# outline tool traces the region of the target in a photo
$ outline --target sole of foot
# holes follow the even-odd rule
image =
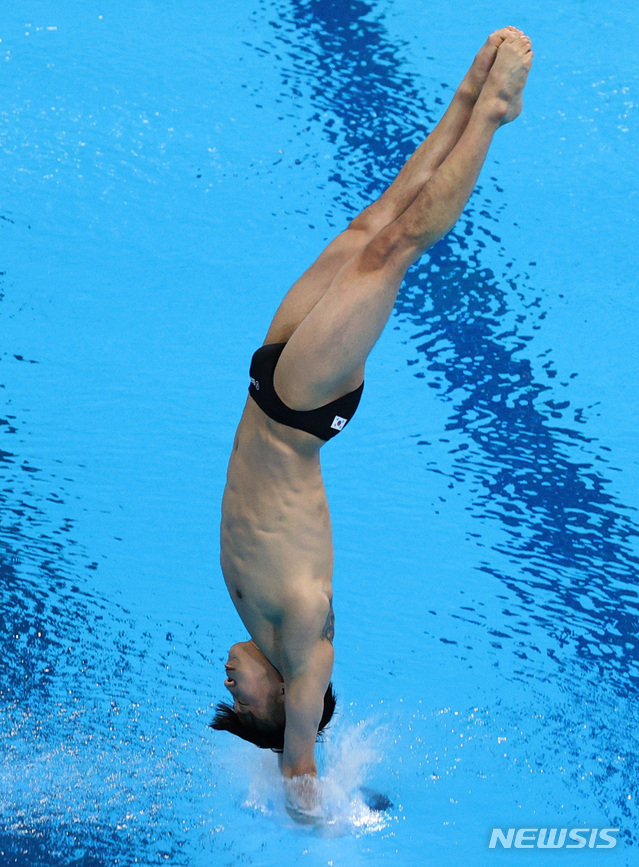
[[[523,32],[513,26],[509,25],[492,33],[477,54],[464,80],[468,94],[472,98],[477,99],[486,81],[497,56],[498,49],[507,38],[513,36],[524,36]]]
[[[521,113],[523,101],[523,92],[533,60],[532,44],[529,38],[522,34],[506,36],[497,50],[497,54],[477,104],[482,102],[493,120],[501,125],[511,122]]]

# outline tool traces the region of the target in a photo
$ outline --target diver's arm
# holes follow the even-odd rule
[[[319,726],[323,712],[324,696],[331,676],[333,655],[332,646],[323,641],[324,645],[317,656],[323,664],[286,682],[285,696],[286,722],[283,753],[281,757],[280,767],[283,775],[286,798],[286,810],[295,821],[307,824],[322,820],[321,787],[317,776],[317,767],[315,759],[315,745]]]
[[[322,714],[322,707],[311,697],[300,695],[289,701],[287,690],[286,697],[286,728],[284,732],[284,751],[282,755],[282,776],[287,777],[297,777],[307,774],[317,777],[317,765],[315,761],[315,742],[317,735],[317,731]]]
[[[328,642],[320,639],[308,656],[304,667],[285,676],[285,703],[286,723],[281,767],[283,776],[289,778],[302,775],[317,776],[317,768],[315,760],[315,746],[319,725],[323,714],[325,693],[330,681],[334,659],[333,646]]]

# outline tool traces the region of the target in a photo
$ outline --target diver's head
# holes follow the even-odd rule
[[[233,705],[221,702],[216,706],[216,714],[210,726],[217,730],[230,732],[262,748],[269,748],[278,752],[283,751],[285,722],[285,685],[282,677],[252,640],[232,645],[225,668],[227,676],[223,683],[233,698]],[[330,683],[324,697],[324,708],[318,731],[318,737],[333,716],[335,705],[335,696]]]
[[[284,721],[284,681],[280,674],[259,649],[252,640],[235,644],[231,647],[225,667],[226,675],[224,685],[233,698],[233,709],[238,715],[246,717],[250,716],[261,723],[276,724]]]

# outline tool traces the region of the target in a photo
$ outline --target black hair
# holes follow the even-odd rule
[[[263,749],[270,749],[279,753],[283,752],[284,740],[285,721],[280,724],[272,725],[255,719],[249,715],[241,718],[228,703],[221,702],[216,705],[216,714],[209,726],[218,731],[227,731]],[[319,739],[332,718],[336,707],[336,697],[330,682],[324,696],[324,707],[318,730],[317,739]]]

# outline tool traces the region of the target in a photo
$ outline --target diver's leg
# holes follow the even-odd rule
[[[498,48],[508,36],[523,35],[522,31],[509,25],[491,34],[476,56],[441,120],[404,166],[388,189],[373,203],[354,219],[350,226],[365,229],[371,238],[403,213],[416,197],[424,184],[442,163],[458,142],[468,123],[475,105],[497,55]]]
[[[395,220],[413,201],[421,188],[457,144],[470,118],[472,111],[494,61],[499,46],[507,36],[522,33],[512,26],[493,32],[476,56],[441,120],[404,166],[393,182],[378,200],[361,212],[327,247],[315,262],[293,285],[278,308],[265,339],[266,343],[285,342],[320,299],[337,273],[347,261],[363,249],[377,233]]]
[[[494,134],[501,125],[514,119],[520,113],[522,93],[532,61],[531,43],[527,37],[515,35],[505,38],[469,121],[457,144],[406,210],[392,223],[381,231],[338,272],[328,289],[292,335],[280,358],[275,373],[275,389],[284,402],[295,409],[310,409],[320,406],[357,387],[362,380],[365,360],[380,334],[392,310],[398,289],[408,267],[450,230],[457,220],[474,188]]]

